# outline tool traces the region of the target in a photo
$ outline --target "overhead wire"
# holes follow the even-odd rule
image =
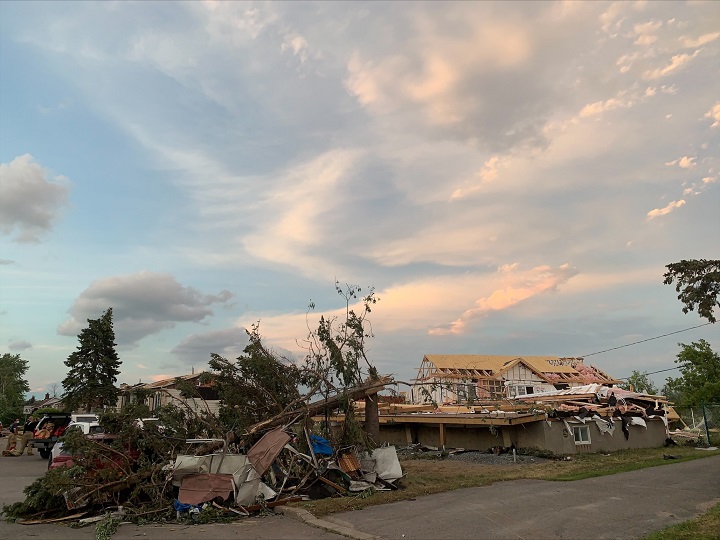
[[[680,330],[649,338],[631,343],[607,349],[600,351],[579,356],[583,358],[619,349],[635,345],[649,341],[684,332],[694,329],[703,327],[714,323],[707,322],[703,324]]]

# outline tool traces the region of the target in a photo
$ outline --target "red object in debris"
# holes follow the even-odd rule
[[[124,460],[121,455],[107,453],[107,460],[96,460],[93,466],[93,470],[98,470],[110,468],[114,468],[121,469]],[[51,462],[49,469],[54,469],[64,467],[71,467],[75,465],[74,458],[76,457],[63,449]],[[88,439],[107,444],[112,443],[117,437],[117,435],[103,433],[86,436]],[[136,449],[127,449],[126,454],[128,459],[134,462],[139,458],[140,452]]]

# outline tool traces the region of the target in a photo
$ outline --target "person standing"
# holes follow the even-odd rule
[[[32,447],[28,445],[29,440],[34,437],[34,432],[38,422],[34,418],[31,414],[28,418],[24,426],[20,446],[18,450],[18,454],[22,455],[23,450],[27,449],[27,455],[33,455],[33,451]]]

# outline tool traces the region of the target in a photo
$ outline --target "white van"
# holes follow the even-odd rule
[[[71,423],[96,423],[99,421],[98,416],[92,413],[87,413],[83,414],[71,414]]]

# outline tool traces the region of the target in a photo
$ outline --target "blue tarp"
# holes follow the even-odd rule
[[[313,452],[318,455],[332,456],[334,452],[329,441],[323,438],[311,433],[310,438]]]

